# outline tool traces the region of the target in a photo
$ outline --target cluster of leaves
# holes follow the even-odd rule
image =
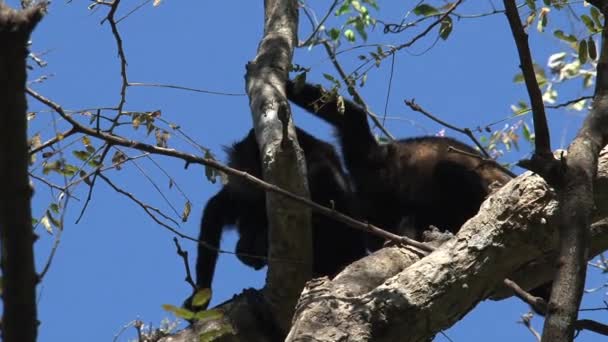
[[[156,146],[166,148],[168,147],[168,141],[171,135],[167,131],[155,125],[155,120],[161,116],[161,110],[155,110],[157,111],[141,112],[132,112],[128,114],[131,116],[132,122],[131,120],[132,127],[136,130],[142,125],[146,127],[146,134],[149,136],[153,131],[155,134],[156,142]],[[174,129],[180,128],[171,124],[170,123],[170,127]]]
[[[568,8],[568,15],[576,17],[574,22],[583,23],[584,27],[582,30],[575,25],[571,25],[572,32],[566,32],[562,29],[568,25],[557,25],[561,28],[553,30],[553,36],[565,44],[567,50],[556,52],[550,56],[545,68],[539,65],[534,65],[535,76],[543,95],[543,102],[549,105],[555,104],[559,98],[558,85],[565,82],[576,79],[582,79],[582,89],[587,89],[591,87],[595,79],[598,53],[594,37],[601,31],[603,16],[595,7],[586,5],[585,13],[577,13],[565,0],[543,0],[544,6],[538,8],[536,0],[526,0],[526,6],[530,12],[524,20],[524,26],[528,28],[533,26],[536,20],[536,31],[542,33],[546,31],[549,25],[549,19],[552,8],[558,11]],[[521,100],[511,106],[514,117],[529,113],[531,109],[527,101]],[[568,109],[576,111],[581,111],[587,108],[587,101],[584,97],[569,104]],[[525,123],[520,125],[523,136],[532,143],[534,136],[530,132],[529,128]],[[520,72],[514,78],[514,83],[524,83],[524,78]],[[504,138],[505,129],[500,133],[494,131],[493,135],[498,134]],[[492,137],[489,137],[489,145],[492,146]],[[511,127],[507,131],[512,131]]]
[[[519,151],[519,146],[520,138],[523,137],[525,141],[529,142],[530,144],[534,144],[534,134],[528,124],[522,119],[512,124],[507,124],[501,129],[492,131],[489,127],[485,131],[490,135],[486,136],[482,136],[479,138],[481,143],[492,158],[496,159],[504,155],[505,151],[509,152],[513,150]],[[521,135],[517,132],[521,131]]]
[[[336,11],[334,14],[337,17],[347,17],[346,22],[339,27],[330,28],[327,32],[332,41],[338,43],[342,36],[348,41],[352,43],[356,41],[356,32],[364,42],[367,40],[367,34],[366,29],[375,24],[376,20],[370,15],[368,6],[378,10],[379,8],[375,0],[345,0],[342,4]]]
[[[200,335],[198,340],[201,342],[211,342],[227,334],[234,334],[235,332],[232,326],[223,320],[224,316],[222,311],[218,309],[214,309],[206,310],[204,309],[196,311],[168,304],[164,304],[162,308],[178,317],[193,322],[198,322],[203,323],[212,322],[217,323],[214,328]],[[191,300],[191,305],[194,310],[205,307],[211,297],[211,289],[201,289],[195,293]]]
[[[592,86],[596,75],[596,61],[598,56],[597,47],[594,37],[601,31],[603,16],[594,6],[587,6],[589,12],[583,13],[577,13],[572,9],[568,13],[577,17],[576,21],[584,24],[585,29],[581,30],[572,24],[572,34],[560,29],[553,30],[553,36],[566,44],[566,51],[559,51],[550,56],[547,63],[547,68],[553,77],[549,80],[544,69],[535,65],[535,72],[537,80],[543,92],[543,99],[545,103],[552,104],[556,102],[558,97],[557,84],[579,78],[583,81],[582,85],[584,90]],[[552,9],[561,10],[568,7],[568,2],[559,0],[542,0],[545,6],[538,8],[535,0],[527,0],[526,4],[530,12],[526,19],[526,25],[530,26],[538,18],[536,27],[538,32],[545,32],[549,22],[549,14]],[[529,112],[528,106],[520,103],[513,107],[516,115]],[[578,111],[585,109],[585,100],[581,100],[570,105],[569,108]],[[515,83],[523,82],[523,75],[519,74],[514,77]],[[573,32],[583,32],[577,34]]]

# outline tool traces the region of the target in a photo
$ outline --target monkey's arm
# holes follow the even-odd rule
[[[290,101],[309,112],[312,113],[336,127],[343,124],[345,115],[361,118],[366,118],[366,113],[364,109],[349,99],[343,98],[344,108],[344,113],[339,112],[339,107],[338,98],[319,85],[315,85],[308,83],[299,83],[289,80],[286,84],[286,89],[287,97]]]
[[[291,80],[286,83],[287,98],[292,102],[309,112],[329,123],[336,128],[342,140],[342,146],[346,155],[357,145],[357,153],[372,153],[377,147],[377,142],[371,131],[367,118],[366,110],[349,99],[342,98],[339,104],[338,97],[325,90],[319,85],[314,85],[307,83],[297,83]],[[341,102],[344,106],[344,112],[339,111]]]

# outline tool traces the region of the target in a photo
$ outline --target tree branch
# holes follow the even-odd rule
[[[556,274],[543,331],[543,341],[568,341],[574,338],[574,328],[583,291],[589,251],[589,228],[591,221],[591,214],[594,209],[593,192],[593,184],[596,174],[600,150],[608,143],[608,26],[605,21],[602,33],[601,50],[597,67],[597,75],[593,106],[577,135],[568,148],[562,186],[558,188],[561,218],[559,228],[560,240],[559,266]]]
[[[2,339],[6,342],[36,342],[38,325],[36,303],[36,286],[38,279],[35,269],[33,246],[36,236],[33,231],[30,201],[32,190],[29,183],[28,168],[27,123],[26,119],[27,105],[25,94],[27,48],[30,34],[46,12],[47,3],[43,1],[23,11],[17,11],[10,8],[0,0],[0,76],[0,162],[0,227],[2,282],[3,313],[2,318]]]

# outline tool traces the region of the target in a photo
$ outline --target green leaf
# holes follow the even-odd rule
[[[79,170],[79,168],[75,166],[70,164],[65,164],[61,171],[62,175],[63,174],[70,177],[76,174]]]
[[[332,40],[337,41],[339,39],[340,35],[340,30],[337,29],[337,28],[333,28],[328,31],[329,35]]]
[[[52,203],[49,207],[54,213],[59,214],[59,205],[55,203]]]
[[[176,316],[187,320],[191,320],[194,316],[194,313],[188,309],[177,307],[173,305],[167,304],[163,304],[162,307],[164,310],[172,313]]]
[[[350,5],[348,1],[345,1],[339,9],[335,12],[335,16],[340,16],[345,14],[349,12],[350,10]]]
[[[582,15],[581,18],[583,22],[587,28],[591,33],[594,33],[598,31],[598,30],[595,26],[595,24],[593,20],[588,16],[586,15]]]
[[[354,42],[355,40],[355,35],[353,30],[352,29],[348,29],[344,31],[344,35],[346,39],[350,42]]]
[[[439,14],[439,11],[434,7],[430,5],[426,4],[420,4],[415,8],[413,9],[413,13],[419,16],[428,16],[435,15]]]
[[[595,60],[597,59],[597,50],[596,45],[592,37],[590,37],[589,36],[587,46],[588,44],[588,54],[590,59]]]
[[[333,83],[339,82],[334,77],[329,74],[325,73],[323,73],[323,77],[329,81]]]
[[[200,307],[204,305],[209,302],[212,293],[210,289],[202,289],[197,291],[193,297],[191,302],[193,307]]]
[[[588,52],[587,40],[582,40],[579,42],[578,57],[581,64],[581,65],[585,64],[587,62]]]
[[[73,155],[77,158],[83,161],[85,161],[89,159],[90,153],[87,151],[79,151],[76,150],[72,151]]]
[[[604,26],[602,25],[601,14],[597,8],[593,6],[591,6],[590,11],[591,16],[595,24],[595,26],[600,27]]]
[[[204,322],[214,320],[218,320],[222,318],[223,317],[223,313],[221,310],[217,309],[213,309],[209,310],[205,310],[201,311],[195,313],[193,320],[200,321]]]
[[[522,73],[520,73],[516,75],[515,76],[513,80],[514,83],[522,83],[526,80],[525,79]]]
[[[535,0],[526,0],[526,3],[530,10],[535,11],[536,11],[536,7]]]
[[[357,0],[351,2],[352,7],[358,12],[364,14],[368,12],[364,5],[363,7]]]
[[[446,41],[452,31],[453,27],[452,19],[450,17],[446,17],[441,23],[439,34],[440,38]]]
[[[557,38],[565,41],[571,43],[577,42],[577,38],[573,35],[567,35],[561,30],[557,30],[555,31],[554,32],[554,36]]]
[[[363,0],[363,3],[366,3],[373,7],[374,9],[379,10],[379,7],[375,0]]]

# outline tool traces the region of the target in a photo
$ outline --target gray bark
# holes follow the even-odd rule
[[[297,42],[298,9],[296,0],[265,0],[265,13],[264,36],[259,45],[255,59],[247,65],[246,88],[249,96],[255,131],[263,163],[262,167],[264,180],[302,197],[309,198],[305,160],[297,141],[289,105],[285,93],[285,85],[291,65],[293,50]],[[269,260],[267,278],[264,294],[278,328],[285,332],[289,329],[289,324],[294,307],[302,288],[312,273],[312,248],[310,208],[285,199],[276,193],[267,193],[266,199],[269,228]]]

